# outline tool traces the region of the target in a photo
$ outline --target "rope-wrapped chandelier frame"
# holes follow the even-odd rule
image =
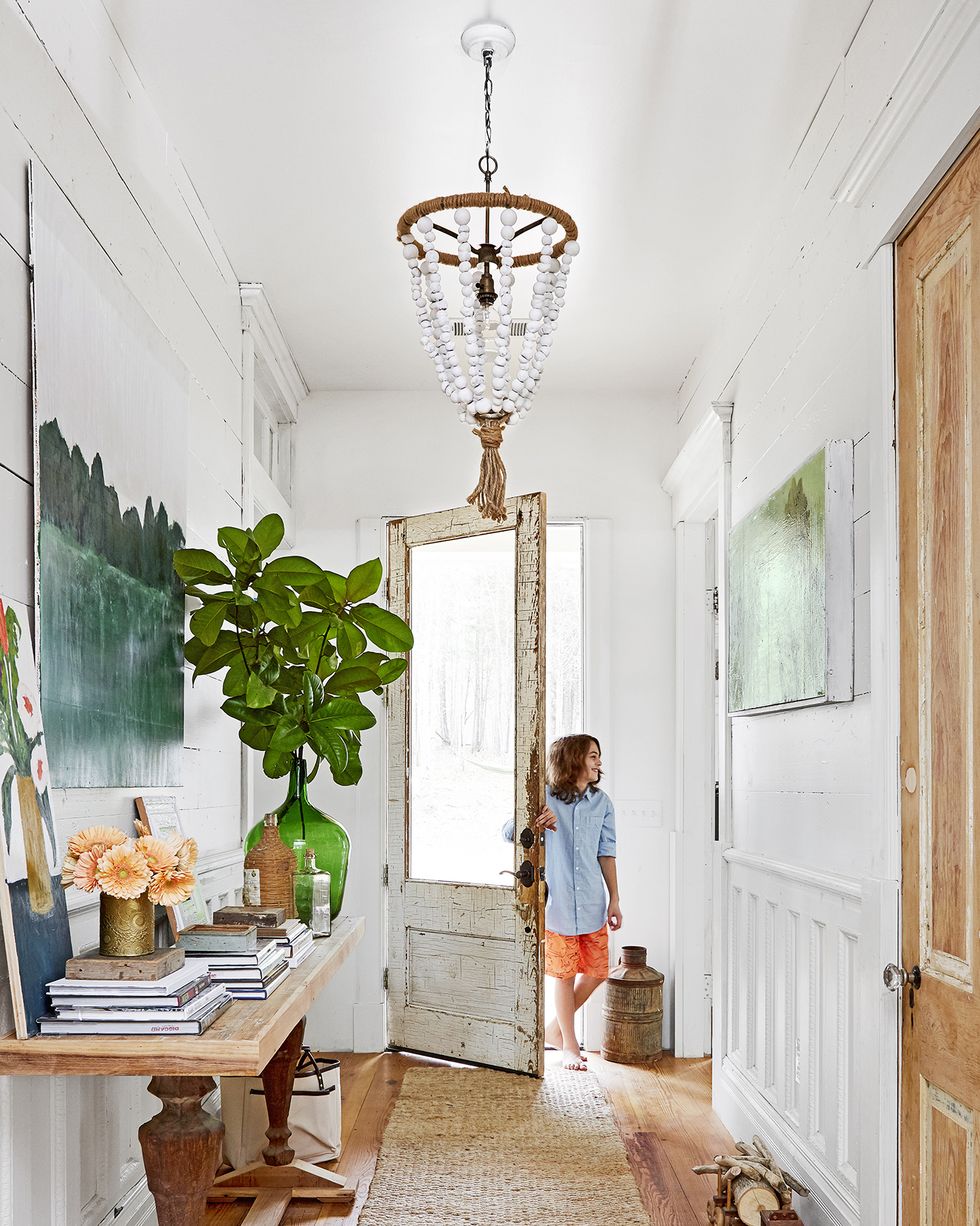
[[[484,45],[486,150],[478,165],[484,176],[485,191],[433,197],[404,211],[395,229],[408,265],[423,347],[432,360],[442,391],[455,404],[461,421],[471,424],[483,447],[480,481],[468,500],[486,517],[499,522],[505,518],[505,471],[499,452],[504,427],[529,413],[563,307],[570,264],[579,251],[577,225],[565,210],[532,196],[489,190],[498,163],[490,152],[490,105],[493,46]],[[515,318],[513,296],[516,268],[537,269],[526,315]],[[460,320],[452,319],[441,276],[441,265],[457,268],[461,295]],[[538,229],[538,251],[515,253],[514,240]],[[437,233],[452,239],[456,250],[439,250]],[[471,221],[482,223],[482,240],[475,235]],[[514,352],[511,341],[520,338],[519,352]]]

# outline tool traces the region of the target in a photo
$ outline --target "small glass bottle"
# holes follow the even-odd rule
[[[329,873],[317,868],[315,851],[311,848],[306,848],[304,866],[297,873],[295,881],[295,892],[296,908],[299,919],[310,927],[314,937],[329,936],[331,931],[330,898],[331,879]]]
[[[292,843],[292,849],[296,862],[296,869],[297,873],[303,871],[306,857],[307,843],[305,839],[301,838],[295,838]]]

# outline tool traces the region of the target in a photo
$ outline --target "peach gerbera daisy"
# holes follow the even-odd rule
[[[149,837],[151,834],[149,827],[138,818],[134,820],[134,824],[137,834],[142,837]]]
[[[143,854],[131,841],[110,847],[104,851],[99,859],[95,875],[98,884],[107,895],[119,898],[136,898],[146,890],[151,880],[151,871]]]
[[[116,828],[99,825],[85,829],[70,837],[68,841],[68,852],[71,857],[79,858],[84,852],[98,848],[103,851],[109,848],[126,842],[126,836]]]
[[[165,841],[153,836],[143,836],[136,840],[136,847],[143,855],[151,871],[155,873],[176,868],[178,861],[177,853],[174,848]]]
[[[154,903],[169,906],[184,902],[190,897],[195,881],[192,873],[183,871],[179,867],[157,873],[148,888],[148,894]]]
[[[194,838],[184,838],[174,848],[180,870],[185,873],[190,873],[195,867],[198,857],[198,846]]]
[[[83,852],[73,866],[68,884],[72,884],[77,888],[89,894],[98,888],[97,874],[100,852],[90,850]],[[63,871],[63,884],[66,884],[64,879],[68,869],[67,863]]]

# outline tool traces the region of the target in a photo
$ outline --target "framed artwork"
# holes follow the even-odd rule
[[[146,826],[151,834],[162,839],[174,838],[181,840],[185,837],[182,827],[175,797],[171,795],[157,795],[146,797],[136,797],[135,802],[139,820]],[[198,880],[188,901],[166,907],[172,931],[175,938],[179,931],[193,924],[210,922],[210,915]]]
[[[758,507],[731,529],[729,542],[729,713],[744,715],[853,699],[854,622],[853,607],[853,442],[837,440],[826,443]]]
[[[35,445],[36,594],[40,687],[56,787],[169,786],[179,784],[183,741],[183,593],[172,567],[173,551],[184,544],[188,378],[184,367],[56,184],[37,163],[30,166]]]
[[[26,1038],[38,1033],[37,1019],[47,1012],[46,983],[64,975],[66,962],[73,954],[51,803],[47,754],[41,717],[27,608],[0,597],[0,803],[3,819],[3,837],[0,841],[0,918],[17,1038]]]

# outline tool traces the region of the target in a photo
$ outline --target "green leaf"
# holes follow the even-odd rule
[[[384,686],[387,685],[398,679],[405,671],[407,667],[407,661],[402,658],[386,661],[378,667],[378,675]]]
[[[317,583],[325,574],[320,567],[308,559],[298,556],[284,556],[268,562],[263,573],[266,577],[274,575],[290,587],[302,589]]]
[[[257,543],[249,536],[248,532],[237,527],[229,526],[219,529],[217,536],[218,542],[236,564],[247,566],[261,560],[261,551]]]
[[[347,580],[341,575],[328,571],[323,571],[322,576],[321,586],[326,588],[336,602],[341,605],[345,604],[349,598],[347,590]]]
[[[282,694],[302,696],[303,691],[303,680],[307,671],[305,665],[282,668],[275,680],[270,682]]]
[[[331,765],[331,773],[336,783],[345,786],[352,786],[359,782],[363,772],[359,756],[359,744],[354,733],[341,734],[348,749],[347,763],[342,769],[335,771]]]
[[[268,777],[275,778],[287,775],[290,771],[293,759],[292,753],[271,749],[267,749],[263,757],[263,771]]]
[[[186,583],[211,586],[231,582],[232,573],[223,561],[210,551],[201,549],[184,549],[175,551],[173,559],[174,568],[179,577]]]
[[[263,559],[268,558],[281,543],[284,535],[284,524],[282,518],[277,514],[266,514],[252,530],[250,534],[258,546]]]
[[[295,592],[291,591],[279,577],[264,575],[253,583],[260,606],[268,619],[285,626],[296,627],[300,625],[302,617],[302,610]]]
[[[310,742],[315,752],[328,763],[332,775],[336,780],[338,772],[342,773],[347,768],[349,755],[347,745],[338,731],[327,727],[313,729],[311,725],[310,734]]]
[[[314,674],[305,669],[303,676],[303,702],[305,715],[310,718],[323,703],[324,695],[322,680]]]
[[[291,751],[305,744],[307,738],[306,733],[297,720],[289,716],[283,716],[279,721],[273,733],[269,748],[284,751]]]
[[[343,618],[337,634],[337,648],[342,659],[348,660],[360,656],[364,651],[367,645],[365,636],[356,625]]]
[[[351,608],[351,616],[364,631],[372,643],[386,651],[409,651],[414,643],[414,637],[411,630],[403,620],[391,612],[371,603],[362,603]]]
[[[356,699],[344,698],[334,698],[325,703],[315,714],[310,721],[310,728],[344,730],[367,729],[375,726],[377,721],[375,715]]]
[[[260,678],[254,671],[249,677],[246,689],[246,703],[249,708],[262,708],[270,706],[276,697],[276,692]]]
[[[242,724],[239,733],[239,739],[245,744],[257,750],[264,751],[269,748],[274,730],[272,726],[250,722]]]
[[[328,677],[324,679],[324,688],[326,693],[333,694],[343,693],[348,691],[361,692],[376,688],[379,683],[378,675],[375,671],[356,664],[344,664]]]
[[[300,646],[304,646],[313,639],[326,635],[332,637],[336,632],[340,624],[338,618],[331,612],[314,612],[306,610],[302,613],[300,621],[292,636],[293,641]]]
[[[230,663],[222,685],[222,690],[225,695],[231,697],[244,697],[249,671],[240,654]]]
[[[184,655],[188,662],[195,665],[199,662],[205,651],[207,646],[199,638],[191,637],[184,645]]]
[[[194,677],[213,673],[227,666],[236,658],[240,658],[240,649],[237,636],[229,631],[221,630],[218,635],[214,644],[206,647],[194,669]]]
[[[208,600],[203,606],[192,614],[190,620],[190,627],[194,634],[207,646],[214,645],[225,619],[228,607],[228,603],[225,597]]]
[[[373,559],[354,568],[348,577],[346,583],[346,599],[350,602],[358,602],[375,593],[380,585],[383,571],[380,559]]]
[[[281,716],[280,712],[270,707],[256,709],[248,707],[247,703],[239,697],[230,697],[221,705],[221,709],[232,718],[244,722],[269,726],[277,724]]]

